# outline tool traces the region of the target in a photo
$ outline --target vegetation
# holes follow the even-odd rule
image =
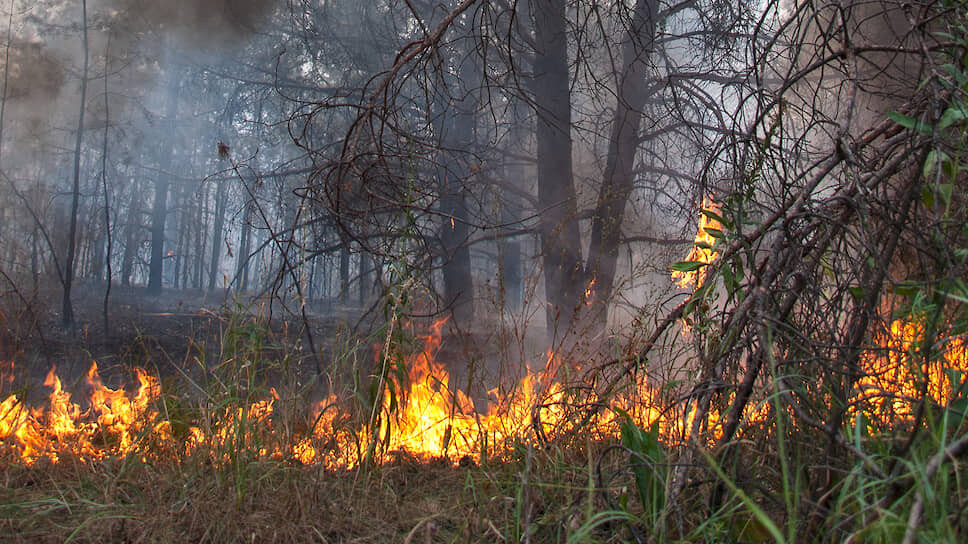
[[[232,3],[234,14],[180,0],[174,14],[135,0],[83,6],[74,24],[60,2],[41,2],[30,16],[10,2],[0,118],[3,236],[0,240],[0,335],[5,359],[0,384],[0,541],[564,542],[961,542],[968,532],[968,280],[968,8],[962,0],[814,4],[693,2],[412,2]],[[37,116],[36,96],[55,103],[75,78],[81,99],[61,113]],[[156,94],[129,83],[139,76],[164,82]],[[77,36],[84,46],[77,59],[57,48]],[[50,142],[73,151],[53,158],[40,151]],[[42,43],[20,36],[43,30],[56,37]],[[97,78],[103,78],[103,96],[88,104]],[[31,184],[61,172],[69,183]],[[695,240],[676,240],[699,220]],[[112,102],[111,82],[130,96]],[[265,53],[274,38],[292,48]],[[126,137],[172,144],[138,146]],[[654,247],[682,249],[674,259]]]

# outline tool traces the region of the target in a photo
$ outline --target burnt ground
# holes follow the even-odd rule
[[[112,388],[136,386],[134,368],[138,367],[189,390],[198,389],[192,383],[203,385],[235,355],[226,339],[241,338],[247,349],[257,349],[266,368],[261,377],[266,385],[289,390],[294,394],[318,398],[331,392],[341,379],[352,383],[352,373],[364,376],[374,372],[376,347],[384,340],[379,328],[380,311],[341,305],[334,301],[315,301],[305,309],[305,319],[297,304],[284,305],[279,299],[243,297],[234,292],[166,289],[160,296],[147,296],[144,287],[112,286],[108,308],[108,329],[103,320],[104,284],[78,284],[72,297],[77,324],[72,329],[61,326],[61,291],[53,288],[31,293],[9,291],[0,296],[0,362],[0,396],[23,390],[28,398],[45,398],[50,389],[41,386],[47,373],[54,366],[66,389],[83,387],[83,377],[95,360],[103,382]],[[451,374],[451,386],[470,392],[480,409],[486,405],[487,391],[504,379],[520,377],[526,358],[533,364],[545,362],[517,347],[508,347],[512,342],[484,329],[458,332],[448,327],[436,357]],[[419,336],[432,320],[416,320],[411,333]],[[416,337],[411,347],[419,347],[422,341]]]

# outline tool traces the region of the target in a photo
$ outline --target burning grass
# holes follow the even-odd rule
[[[259,335],[225,332],[230,341],[205,392],[190,399],[171,383],[136,368],[134,388],[107,386],[94,363],[76,387],[66,388],[54,368],[46,375],[46,402],[24,402],[25,389],[8,394],[0,405],[0,459],[4,484],[0,491],[0,531],[14,541],[164,541],[479,542],[592,540],[621,541],[648,534],[662,512],[676,454],[697,428],[704,443],[715,443],[722,423],[714,407],[697,427],[695,402],[680,391],[641,378],[605,398],[592,386],[562,384],[561,361],[550,353],[542,370],[492,394],[488,409],[479,412],[470,396],[454,386],[440,359],[441,322],[416,339],[412,352],[377,352],[376,371],[363,388],[310,402],[285,388],[272,388],[260,373]],[[964,346],[955,341],[927,372],[911,362],[915,327],[898,322],[891,335],[864,359],[866,378],[858,384],[854,402],[857,410],[883,426],[911,419],[921,391],[942,407],[958,396],[959,375],[967,370]],[[716,470],[696,468],[677,504],[674,534],[760,541],[745,534],[764,530],[736,495],[711,511]],[[782,520],[791,515],[776,504],[776,452],[756,444],[737,442],[749,463],[734,484],[753,489],[744,496]],[[772,405],[767,397],[746,412],[745,435],[776,436]]]
[[[289,395],[284,399],[273,386],[261,391],[250,371],[261,364],[255,352],[234,354],[229,375],[214,381],[231,386],[219,394],[206,393],[207,401],[195,406],[175,393],[163,391],[160,380],[142,369],[134,369],[138,386],[131,391],[105,386],[93,362],[77,393],[67,392],[53,367],[43,383],[50,391],[46,402],[32,407],[15,392],[0,403],[0,436],[5,460],[32,465],[42,458],[56,464],[65,454],[94,461],[134,455],[144,462],[203,456],[218,464],[230,463],[239,451],[259,458],[345,470],[370,462],[385,463],[403,455],[419,459],[447,459],[456,464],[504,458],[511,447],[525,440],[547,441],[560,436],[591,433],[598,438],[618,435],[617,414],[631,414],[641,426],[659,425],[666,437],[682,436],[684,428],[673,410],[660,410],[659,392],[644,380],[622,394],[600,399],[592,388],[568,388],[556,378],[561,362],[550,353],[542,371],[529,374],[502,393],[493,388],[487,411],[479,413],[469,395],[451,385],[449,374],[438,360],[443,322],[436,322],[427,334],[418,338],[420,349],[405,355],[380,353],[377,362],[384,371],[372,377],[367,396],[331,394],[318,402],[306,403]]]

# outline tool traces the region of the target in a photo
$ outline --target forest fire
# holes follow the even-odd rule
[[[158,379],[137,368],[138,386],[131,391],[104,386],[94,363],[86,376],[87,397],[76,403],[52,368],[43,384],[51,389],[45,406],[32,407],[16,394],[9,395],[0,405],[0,440],[4,447],[2,457],[13,455],[25,464],[32,464],[42,457],[56,463],[66,455],[92,460],[135,455],[142,459],[177,459],[195,455],[209,455],[214,461],[229,462],[234,453],[242,450],[261,458],[289,459],[304,464],[321,464],[329,468],[354,467],[369,457],[382,462],[402,452],[418,458],[481,459],[482,455],[501,455],[510,441],[553,437],[576,425],[579,418],[566,408],[574,402],[563,384],[555,380],[558,359],[551,353],[542,372],[530,373],[508,390],[491,389],[488,411],[479,414],[467,393],[452,387],[449,374],[438,359],[443,321],[434,324],[423,340],[422,349],[401,361],[407,375],[395,373],[390,379],[369,431],[362,425],[349,429],[341,401],[334,396],[314,404],[310,410],[313,423],[301,437],[288,434],[275,409],[279,397],[273,389],[273,397],[216,411],[195,411],[191,419],[170,414]],[[611,400],[610,406],[626,406],[645,425],[659,418],[660,410],[650,407],[658,399],[654,391],[643,383],[634,393]],[[601,410],[590,423],[601,436],[617,432],[614,413]],[[670,430],[677,424],[672,420],[663,422],[663,428]],[[372,450],[359,438],[370,436]]]
[[[194,419],[178,418],[169,413],[158,379],[137,368],[138,386],[132,391],[104,386],[94,363],[86,375],[87,398],[75,403],[52,368],[43,384],[51,390],[45,407],[31,407],[14,393],[0,403],[0,439],[5,459],[11,455],[28,465],[42,458],[56,463],[66,456],[93,460],[134,455],[143,460],[177,460],[197,455],[209,456],[214,462],[229,463],[241,450],[257,458],[271,458],[335,468],[351,468],[367,460],[386,461],[402,453],[413,457],[481,460],[483,456],[501,456],[514,440],[555,437],[583,425],[600,437],[618,435],[617,413],[630,413],[638,425],[645,427],[657,422],[661,437],[672,443],[683,439],[692,425],[694,410],[668,410],[657,390],[642,378],[630,392],[607,399],[583,399],[586,406],[608,407],[576,414],[572,409],[577,399],[557,378],[558,359],[551,353],[542,372],[530,373],[508,391],[491,390],[487,412],[479,414],[468,394],[451,386],[449,374],[437,358],[442,336],[440,320],[422,339],[422,349],[400,361],[407,374],[394,373],[368,430],[358,423],[354,429],[335,395],[311,406],[312,425],[302,435],[290,432],[275,409],[279,396],[273,388],[271,398],[195,414]],[[944,360],[917,371],[912,369],[910,348],[918,328],[896,321],[883,345],[888,349],[869,351],[863,362],[866,374],[856,387],[855,402],[890,420],[911,417],[910,403],[924,390],[934,402],[945,403],[950,397],[952,376],[943,370],[968,371],[966,349],[962,342],[953,343]],[[711,411],[706,424],[715,439],[718,415]]]

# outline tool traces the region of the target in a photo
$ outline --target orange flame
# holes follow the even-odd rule
[[[172,419],[162,415],[161,383],[140,369],[136,371],[138,386],[132,393],[104,386],[94,363],[84,380],[91,393],[81,404],[74,403],[52,367],[43,384],[50,389],[47,407],[30,409],[18,395],[9,395],[0,405],[0,458],[12,454],[28,465],[43,457],[55,463],[67,455],[88,459],[133,455],[143,458],[178,460],[189,456],[206,455],[216,463],[230,463],[240,451],[253,457],[279,459],[331,468],[352,467],[362,462],[369,448],[359,440],[377,440],[379,447],[372,450],[375,461],[387,461],[400,451],[419,458],[480,459],[506,453],[513,444],[532,435],[544,439],[575,431],[594,432],[599,437],[618,435],[617,413],[628,412],[642,428],[657,423],[661,434],[668,441],[687,440],[697,414],[694,404],[676,405],[642,375],[628,391],[603,400],[588,393],[580,402],[608,409],[574,410],[578,397],[558,380],[559,357],[549,352],[544,368],[506,389],[494,389],[486,411],[479,413],[469,395],[451,385],[449,374],[437,358],[441,343],[442,322],[437,323],[423,339],[422,350],[402,360],[407,376],[392,378],[393,394],[383,395],[376,429],[365,430],[342,410],[340,399],[332,395],[311,407],[312,424],[300,431],[279,425],[275,407],[282,398],[274,389],[270,398],[216,410],[173,427]],[[896,321],[882,340],[885,352],[869,352],[862,361],[868,374],[858,383],[855,395],[856,410],[892,420],[911,417],[913,402],[921,393],[918,383],[936,403],[948,403],[955,386],[945,368],[968,372],[968,348],[962,340],[950,341],[944,359],[926,365],[912,365],[912,347],[921,334],[919,326]],[[701,423],[702,436],[717,439],[722,423],[719,412],[711,411]],[[745,415],[746,421],[760,421],[767,417],[767,405],[750,406]]]
[[[698,230],[692,247],[684,262],[698,262],[710,264],[718,257],[718,252],[713,250],[716,238],[707,231],[707,229],[722,231],[721,223],[705,214],[700,212]],[[706,275],[706,267],[694,271],[684,272],[673,270],[671,276],[678,286],[684,288],[698,287],[702,285]],[[701,210],[710,212],[717,215],[721,214],[721,206],[708,196],[703,199]]]
[[[963,338],[954,338],[942,343],[944,350],[938,357],[923,357],[918,351],[924,332],[921,323],[899,320],[892,321],[888,332],[875,339],[879,347],[866,352],[861,361],[864,374],[855,387],[855,412],[864,413],[868,419],[877,423],[889,425],[893,422],[913,417],[916,405],[923,399],[945,406],[953,399],[955,391],[961,384],[951,379],[968,374],[968,345]]]

